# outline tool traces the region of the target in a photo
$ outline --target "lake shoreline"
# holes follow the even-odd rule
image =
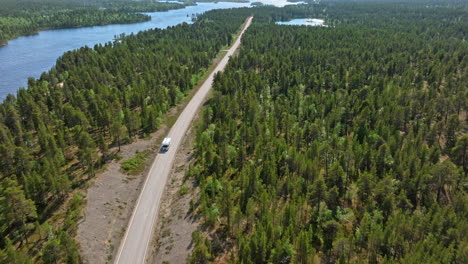
[[[155,28],[163,29],[183,23],[193,23],[192,16],[216,9],[240,8],[251,7],[251,2],[261,2],[267,5],[273,5],[279,7],[290,5],[301,4],[301,2],[287,2],[287,0],[250,0],[250,2],[199,2],[195,5],[186,5],[182,8],[156,12],[148,12],[143,14],[151,16],[151,19],[141,22],[133,23],[98,25],[83,27],[72,28],[39,30],[33,34],[25,36],[19,36],[0,46],[0,59],[3,63],[0,66],[0,70],[3,74],[0,80],[0,101],[3,101],[9,94],[16,95],[20,87],[27,88],[27,82],[29,78],[38,79],[42,73],[50,71],[54,66],[58,58],[66,52],[78,49],[85,46],[92,47],[98,44],[104,44],[113,41],[114,37],[123,34],[128,35]]]
[[[145,20],[125,23],[126,22],[112,23],[108,23],[91,25],[81,26],[64,27],[50,28],[46,27],[40,28],[32,32],[25,34],[15,36],[7,40],[0,42],[0,48],[7,45],[11,41],[17,39],[21,37],[27,37],[37,35],[41,33],[43,31],[55,30],[70,29],[76,29],[83,28],[100,26],[115,25],[121,25],[132,24],[143,23],[151,20],[153,18],[149,17]]]
[[[30,78],[38,79],[42,73],[50,71],[55,65],[57,59],[66,52],[78,49],[85,46],[92,47],[98,44],[104,44],[112,41],[117,36],[123,33],[126,35],[135,34],[142,31],[157,28],[163,29],[183,23],[192,23],[192,14],[199,14],[216,9],[221,9],[245,7],[249,7],[251,3],[221,2],[215,3],[199,3],[196,5],[187,5],[179,9],[173,9],[166,11],[143,13],[152,17],[148,20],[143,22],[135,23],[99,25],[84,27],[73,28],[40,30],[30,35],[17,37],[0,46],[0,59],[3,63],[0,66],[0,71],[4,73],[0,81],[0,100],[3,101],[9,94],[16,95],[18,90],[22,87],[27,88],[27,80]]]

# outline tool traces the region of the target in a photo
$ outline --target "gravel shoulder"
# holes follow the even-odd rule
[[[131,158],[138,152],[151,151],[146,161],[149,165],[156,154],[160,143],[159,138],[167,132],[167,127],[163,126],[148,139],[139,139],[132,143],[121,147],[121,151],[117,154],[123,158],[120,160],[113,160],[106,165],[104,170],[97,174],[95,178],[90,181],[86,196],[87,203],[84,212],[84,216],[79,225],[76,239],[80,245],[80,252],[83,259],[84,263],[110,263],[119,244],[127,223],[139,194],[147,172],[147,168],[143,173],[134,176],[128,175],[121,170],[121,161]]]
[[[192,126],[187,133],[180,147],[175,160],[169,180],[165,188],[158,217],[159,220],[155,228],[153,244],[153,250],[148,262],[157,264],[176,263],[185,263],[192,250],[192,240],[191,235],[199,226],[199,218],[190,211],[190,200],[196,200],[199,193],[198,187],[192,178],[186,180],[185,175],[192,160],[194,148],[193,144],[194,136],[194,128]]]

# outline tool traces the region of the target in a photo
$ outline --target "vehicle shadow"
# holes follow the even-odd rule
[[[162,148],[160,148],[158,153],[161,154],[163,154],[167,152],[168,150],[168,148],[160,147]]]

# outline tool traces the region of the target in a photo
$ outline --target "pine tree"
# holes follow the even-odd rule
[[[33,220],[38,217],[37,216],[36,208],[34,202],[26,198],[24,192],[19,185],[15,179],[5,178],[2,183],[0,187],[0,214],[2,217],[2,221],[3,228],[13,228],[17,227],[22,231],[23,239],[26,234],[26,230],[22,229],[26,225],[28,221]]]

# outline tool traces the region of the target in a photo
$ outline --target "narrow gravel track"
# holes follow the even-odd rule
[[[211,88],[215,73],[223,70],[227,64],[230,56],[234,53],[239,46],[241,38],[245,31],[250,25],[253,18],[249,17],[244,25],[244,27],[236,40],[227,53],[211,73],[191,100],[187,105],[166,137],[171,137],[171,147],[167,152],[158,154],[153,163],[136,204],[125,234],[122,240],[117,254],[115,258],[115,263],[130,264],[134,264],[145,263],[147,254],[150,250],[149,247],[153,232],[153,228],[156,221],[164,188],[170,173],[179,146],[197,111],[203,103]]]

